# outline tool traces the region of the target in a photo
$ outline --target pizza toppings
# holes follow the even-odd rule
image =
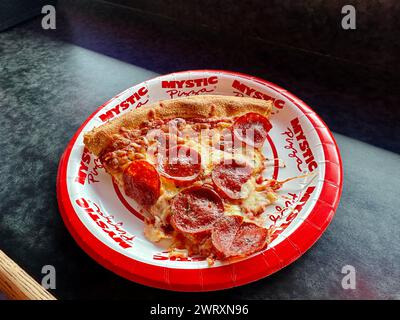
[[[267,230],[253,223],[248,222],[244,222],[242,217],[238,216],[226,216],[217,222],[214,227],[212,235],[212,242],[219,256],[227,258],[225,257],[247,256],[262,249],[266,244],[267,234]]]
[[[243,217],[236,215],[231,216],[227,216],[219,220],[215,225],[212,235],[212,241],[213,245],[219,256],[223,256],[227,254],[227,252],[229,256],[229,250],[241,225],[243,220]]]
[[[177,257],[183,249],[189,255],[195,254],[209,259],[247,256],[262,249],[266,244],[267,230],[252,222],[263,223],[261,215],[268,204],[275,201],[275,191],[282,185],[274,180],[255,179],[265,170],[264,158],[260,149],[268,135],[272,126],[266,117],[270,111],[261,112],[261,108],[250,108],[245,110],[258,112],[239,113],[227,103],[225,112],[221,112],[213,107],[205,113],[187,103],[184,107],[194,114],[190,117],[185,113],[167,112],[162,103],[157,111],[151,110],[143,114],[145,119],[137,117],[134,122],[124,121],[107,129],[113,131],[112,135],[95,135],[101,138],[107,136],[108,145],[100,150],[90,137],[86,137],[85,144],[90,140],[93,146],[91,151],[98,155],[106,171],[112,175],[128,196],[144,207],[151,218],[145,224],[145,235],[151,242],[170,241],[170,254]],[[222,108],[226,104],[217,106]]]
[[[165,157],[161,157],[159,167],[161,175],[175,182],[176,185],[182,186],[195,181],[198,177],[201,171],[201,158],[199,153],[193,149],[183,145],[179,145],[168,149]]]
[[[250,215],[254,216],[258,216],[263,213],[266,207],[271,204],[275,202],[277,199],[276,193],[272,190],[268,190],[262,191],[253,191],[247,198],[242,201],[241,206],[243,212]]]
[[[172,215],[171,222],[175,229],[181,232],[193,235],[200,235],[211,230],[212,227],[217,220],[223,216],[224,210],[223,202],[217,193],[210,188],[202,186],[193,186],[183,190],[177,195],[176,195],[171,202],[171,209]]]
[[[253,168],[245,162],[240,161],[233,159],[230,162],[222,161],[217,165],[214,168],[211,175],[213,183],[214,183],[219,193],[223,196],[230,199],[241,199],[246,197],[247,195],[243,187],[246,182],[251,178],[253,172]]]
[[[124,170],[122,179],[124,184],[124,188],[126,195],[130,197],[143,206],[150,206],[155,204],[160,195],[160,178],[158,173],[156,169],[149,162],[142,160],[137,160],[139,161],[134,161]]]
[[[260,250],[265,247],[268,233],[267,229],[261,227],[253,223],[247,222],[243,222],[240,227],[228,252],[229,256],[242,256],[249,255]]]
[[[245,143],[256,148],[261,147],[265,140],[269,131],[271,130],[272,126],[267,118],[257,113],[248,113],[244,115],[237,118],[232,127],[233,133],[236,138]]]

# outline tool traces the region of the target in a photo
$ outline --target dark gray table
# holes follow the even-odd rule
[[[190,66],[190,58],[171,62],[162,70],[154,63],[148,62],[148,69],[143,68],[145,64],[139,59],[141,67],[136,66],[134,61],[124,62],[61,40],[35,30],[38,19],[0,34],[0,147],[2,159],[0,166],[0,247],[40,282],[42,265],[54,265],[57,271],[57,288],[52,292],[60,299],[95,298],[162,299],[223,299],[232,298],[255,299],[355,299],[400,299],[400,232],[399,155],[339,134],[335,134],[342,154],[344,169],[344,188],[341,202],[333,221],[319,241],[299,260],[274,275],[255,283],[221,292],[184,294],[153,289],[129,282],[108,271],[90,259],[75,243],[64,226],[58,211],[55,188],[57,167],[61,155],[69,140],[80,125],[98,106],[119,92],[160,72],[175,71],[178,65]],[[356,124],[358,111],[351,110],[349,119],[337,114],[361,104],[368,110],[374,108],[364,94],[344,95],[340,89],[322,86],[289,74],[281,74],[272,69],[270,79],[267,73],[260,76],[284,86],[314,107],[333,130],[352,134],[355,125],[371,133],[370,141],[378,146],[384,140],[388,149],[396,149],[399,141],[387,142],[388,136],[399,131],[393,127],[380,129],[390,117],[384,118],[379,125],[367,117]],[[340,272],[346,264],[356,268],[357,289],[345,291],[340,284],[344,275]],[[398,98],[391,97],[382,109],[400,105]],[[241,71],[252,73],[251,68],[234,61]],[[207,67],[207,61],[197,61],[192,65]],[[150,56],[158,56],[152,50]],[[230,66],[221,64],[221,68]]]

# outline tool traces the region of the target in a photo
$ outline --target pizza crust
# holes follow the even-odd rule
[[[201,95],[169,100],[165,100],[146,106],[135,109],[92,130],[84,135],[84,143],[91,153],[99,156],[102,152],[111,142],[114,134],[118,134],[121,127],[130,130],[138,128],[143,123],[150,120],[157,119],[188,118],[212,118],[235,117],[242,115],[249,112],[255,112],[268,117],[270,114],[273,106],[272,101],[268,101],[245,97],[239,97],[215,95]]]

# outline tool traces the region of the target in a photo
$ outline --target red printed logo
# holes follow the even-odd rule
[[[88,149],[85,147],[82,154],[78,172],[77,176],[75,179],[75,181],[83,185],[84,185],[88,174],[88,170],[91,159],[91,156]]]
[[[99,169],[103,169],[103,166],[98,158],[94,159],[94,167],[90,170],[89,171],[89,167],[91,160],[91,156],[88,149],[85,147],[82,154],[77,175],[75,178],[75,182],[76,182],[82,185],[85,185],[86,180],[89,184],[99,182],[99,180],[95,180],[99,173]]]
[[[162,88],[167,89],[166,92],[172,98],[182,97],[187,96],[196,95],[213,92],[216,88],[216,84],[218,83],[218,76],[212,76],[207,78],[200,78],[184,80],[164,80],[161,84]],[[192,89],[188,91],[184,89]],[[213,84],[214,86],[210,88]]]
[[[298,118],[297,117],[290,121],[293,129],[293,134],[296,138],[303,156],[304,160],[307,165],[310,172],[313,172],[318,166],[317,162],[316,162],[313,154],[307,139],[304,134],[303,129]]]
[[[135,92],[130,96],[122,102],[111,109],[99,115],[99,117],[103,123],[113,118],[118,115],[123,111],[126,110],[137,103],[137,108],[142,106],[146,104],[149,100],[143,101],[145,102],[140,101],[144,95],[145,96],[148,92],[148,89],[145,87],[141,87],[140,89]]]
[[[293,130],[289,127],[287,127],[286,131],[282,133],[281,134],[285,136],[286,145],[283,147],[291,152],[288,155],[289,158],[293,158],[296,162],[296,165],[299,172],[303,172],[302,167],[303,161],[299,156],[298,151],[294,145],[295,138],[293,137],[295,136]]]
[[[177,89],[190,88],[206,86],[210,85],[214,85],[218,83],[218,79],[216,76],[212,76],[208,78],[201,78],[185,80],[166,80],[162,81],[162,88]]]
[[[285,207],[276,206],[277,214],[270,216],[270,220],[274,222],[273,231],[270,241],[272,241],[278,237],[293,221],[297,216],[309,199],[310,199],[311,195],[315,189],[315,186],[311,186],[306,189],[303,195],[297,203],[297,205],[295,201],[299,197],[297,195],[288,193],[293,197],[291,199],[285,202]],[[295,206],[288,215],[284,218],[284,213],[288,212],[294,204]],[[282,220],[280,219],[284,219],[284,222],[279,225],[279,227],[276,226],[277,221]]]
[[[275,206],[276,214],[273,214],[269,215],[269,219],[275,224],[280,220],[283,219],[285,214],[298,200],[298,195],[294,193],[288,193],[289,198],[285,201],[284,206],[285,207],[279,206],[280,205]]]
[[[85,198],[81,198],[76,200],[76,204],[85,210],[85,211],[94,222],[115,242],[121,247],[125,249],[132,247],[132,241],[134,237],[121,228],[123,224],[122,222],[115,223],[113,216],[107,215],[101,211],[100,207],[95,203],[89,200],[83,199]]]
[[[286,218],[286,222],[289,223],[293,221],[294,219],[302,209],[309,199],[311,195],[315,189],[315,186],[311,186],[307,188],[305,192],[301,198],[299,202],[294,209]]]
[[[244,95],[258,99],[262,99],[268,101],[272,100],[274,105],[277,109],[281,109],[284,107],[285,103],[283,100],[277,99],[270,96],[246,85],[242,83],[237,80],[234,80],[232,84],[232,88],[236,89],[238,91],[234,91],[235,95],[243,97]]]

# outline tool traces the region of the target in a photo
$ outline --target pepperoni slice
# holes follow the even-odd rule
[[[130,197],[135,200],[139,204],[144,206],[148,206],[152,205],[156,202],[160,195],[160,178],[158,173],[156,169],[149,162],[142,160],[132,162],[124,171],[123,176],[124,188],[126,195]]]
[[[194,235],[201,235],[210,231],[217,220],[223,216],[224,208],[222,201],[218,194],[210,188],[202,186],[193,186],[183,190],[171,200],[171,205],[172,217],[171,222],[175,229],[184,233],[188,233]]]
[[[214,183],[218,192],[224,197],[235,200],[236,199],[241,199],[247,196],[241,192],[242,188],[242,185],[248,181],[252,175],[253,169],[248,163],[242,162],[232,159],[231,164],[224,160],[214,167],[211,175],[213,183]]]
[[[266,138],[268,133],[272,127],[271,124],[267,118],[257,113],[248,113],[238,118],[237,118],[232,127],[234,135],[237,138],[241,141],[251,146],[256,147],[261,147],[264,142]]]
[[[267,230],[253,223],[247,222],[243,222],[230,248],[230,255],[237,256],[246,256],[258,251],[265,247],[266,243],[267,234]]]
[[[195,181],[198,177],[201,171],[201,159],[200,154],[195,151],[195,150],[183,145],[179,145],[168,149],[166,152],[166,156],[161,159],[159,166],[160,170],[160,174],[169,179],[173,180],[177,185],[181,186]]]
[[[218,221],[215,225],[212,234],[212,242],[216,250],[218,255],[224,258],[238,256],[247,256],[262,249],[266,245],[267,230],[253,223],[243,222],[243,218],[239,216],[226,216]]]
[[[211,236],[214,247],[217,251],[218,255],[222,257],[229,253],[229,248],[231,247],[237,233],[240,227],[243,220],[243,217],[235,215],[236,216],[226,216],[220,219],[215,225]]]

